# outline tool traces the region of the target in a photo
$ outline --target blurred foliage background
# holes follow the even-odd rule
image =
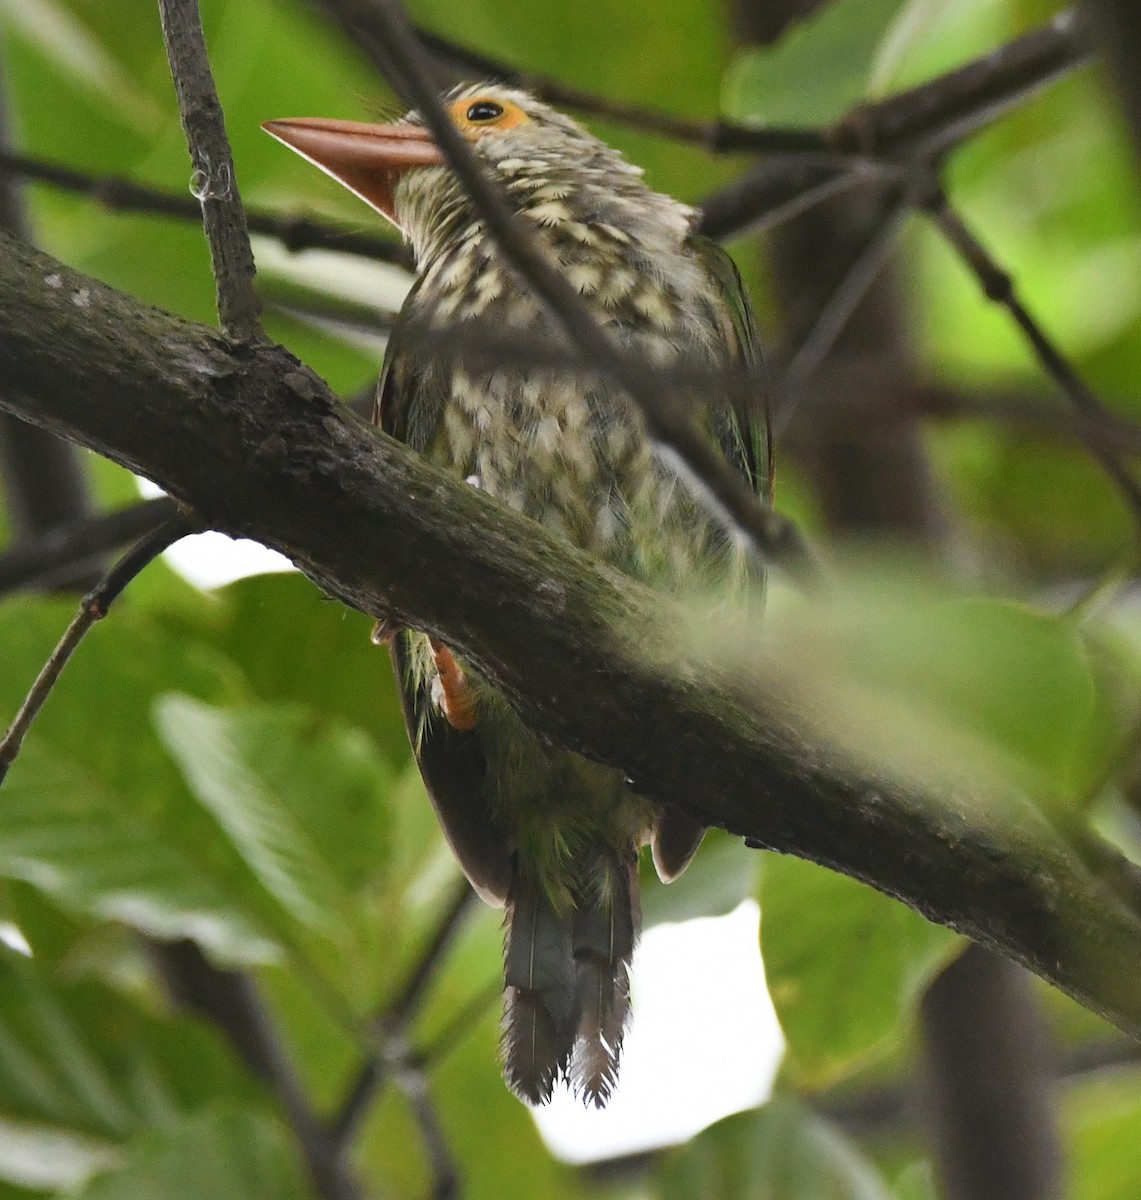
[[[557,1162],[499,1078],[496,1054],[497,915],[468,905],[412,765],[385,656],[369,647],[367,620],[327,602],[299,575],[265,575],[204,595],[159,563],[80,651],[0,794],[0,1196],[281,1198],[315,1195],[282,1084],[172,979],[197,978],[212,996],[250,985],[312,1116],[343,1115],[355,1134],[347,1162],[368,1196],[620,1197],[929,1198],[963,1194],[939,1179],[939,1071],[946,1069],[945,998],[928,988],[964,948],[957,938],[861,884],[793,859],[768,860],[717,837],[674,889],[645,881],[649,922],[729,911],[749,896],[761,901],[765,971],[789,1047],[774,1099],[666,1152],[586,1169]],[[778,502],[849,574],[843,602],[823,619],[774,589],[774,639],[877,754],[971,754],[1032,790],[1063,827],[1093,825],[1134,857],[1141,843],[1136,739],[1141,632],[1134,581],[1136,518],[1075,435],[1076,424],[1016,330],[922,215],[913,215],[832,351],[796,382],[797,405],[778,446]],[[609,97],[699,118],[826,126],[859,102],[931,79],[1049,21],[1062,6],[1043,0],[839,0],[786,27],[779,14],[814,7],[712,0],[600,0],[592,6],[500,0],[419,0],[414,17],[465,46]],[[1133,151],[1107,76],[1088,65],[1036,94],[947,156],[946,191],[1084,378],[1120,417],[1125,451],[1141,447],[1141,222]],[[184,192],[189,172],[155,9],[136,0],[0,0],[0,58],[11,147],[41,160]],[[961,1008],[961,1057],[971,1057],[967,1030],[992,1022],[1037,1091],[998,1097],[997,1109],[1026,1114],[1023,1182],[985,1194],[1131,1200],[1141,1193],[1141,1075],[1136,1046],[1058,994],[987,960],[967,970],[998,982]],[[286,0],[202,0],[204,23],[247,205],[369,227],[371,215],[260,132],[261,121],[294,114],[369,118],[395,101],[320,4]],[[409,279],[399,268],[322,252],[293,253],[264,236],[255,241],[268,328],[348,397],[370,387],[383,349],[383,310],[396,308]],[[196,224],[118,211],[39,183],[25,189],[28,233],[51,254],[147,301],[213,322],[213,287],[204,240]],[[869,187],[731,246],[749,282],[778,381],[884,203]],[[67,599],[17,596],[0,605],[0,715],[11,715],[75,606]],[[645,167],[651,184],[696,204],[750,165],[609,121],[593,126]],[[101,510],[137,500],[137,481],[102,459],[82,458],[91,506]],[[367,1110],[343,1108],[365,1063],[379,1052],[383,1079]],[[11,471],[0,535],[19,541],[21,503]]]

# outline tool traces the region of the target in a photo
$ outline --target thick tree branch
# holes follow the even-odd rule
[[[367,613],[388,614],[446,638],[494,680],[537,730],[624,771],[645,794],[761,845],[813,859],[871,883],[929,916],[1011,955],[1135,1036],[1141,1034],[1141,985],[1132,966],[1141,958],[1141,919],[1057,837],[1040,811],[1023,797],[940,793],[871,771],[811,732],[811,722],[772,682],[746,703],[698,650],[679,651],[675,610],[664,600],[435,468],[349,413],[317,377],[279,346],[232,347],[211,330],[149,308],[18,243],[0,238],[0,359],[8,384],[0,404],[152,478],[217,528],[279,548],[327,591]]]

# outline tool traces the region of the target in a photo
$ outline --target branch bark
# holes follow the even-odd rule
[[[163,33],[184,132],[194,170],[192,187],[201,204],[203,224],[211,255],[220,322],[224,331],[235,340],[259,340],[262,336],[259,318],[260,306],[254,284],[255,266],[223,115],[206,50],[197,0],[158,0]]]
[[[280,346],[233,346],[211,330],[138,303],[30,248],[0,237],[0,367],[8,384],[0,405],[150,477],[220,530],[279,548],[325,590],[366,613],[391,615],[445,638],[497,682],[536,730],[624,771],[645,794],[760,845],[806,857],[871,883],[922,912],[1015,958],[1135,1036],[1141,1034],[1141,985],[1131,967],[1141,956],[1141,919],[1056,836],[1039,810],[1022,797],[938,795],[871,772],[806,732],[807,722],[773,686],[763,702],[745,704],[698,652],[677,652],[676,610],[664,600],[436,469],[348,412],[321,381]]]

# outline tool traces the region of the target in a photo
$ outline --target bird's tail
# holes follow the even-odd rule
[[[609,847],[595,846],[578,860],[570,892],[573,902],[557,908],[541,884],[517,872],[509,903],[505,964],[504,1066],[507,1082],[520,1097],[536,1104],[549,1102],[555,1083],[565,1078],[586,1103],[602,1108],[616,1085],[622,1043],[629,1012],[629,967],[640,922],[635,862]]]

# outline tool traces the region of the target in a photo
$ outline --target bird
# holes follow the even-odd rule
[[[374,422],[438,465],[628,575],[676,596],[762,578],[763,572],[669,454],[656,444],[635,404],[610,377],[509,348],[567,346],[557,320],[502,252],[420,115],[414,110],[391,124],[299,117],[266,122],[264,130],[345,186],[397,227],[413,249],[417,276],[386,348]],[[629,966],[639,932],[638,854],[648,843],[660,879],[676,879],[697,850],[705,830],[693,818],[638,794],[622,773],[542,739],[488,681],[437,638],[381,623],[376,640],[389,640],[411,743],[440,824],[469,882],[486,902],[506,908],[502,1058],[506,1083],[523,1101],[543,1105],[563,1082],[588,1105],[604,1107],[616,1088],[630,1005]],[[691,416],[701,431],[763,498],[773,486],[769,426],[756,325],[738,272],[727,252],[695,233],[696,210],[648,186],[640,169],[576,121],[518,88],[483,81],[459,86],[441,97],[446,113],[531,237],[618,346],[656,369],[705,371],[713,382],[690,400]],[[751,395],[715,383],[734,370],[750,381]]]

